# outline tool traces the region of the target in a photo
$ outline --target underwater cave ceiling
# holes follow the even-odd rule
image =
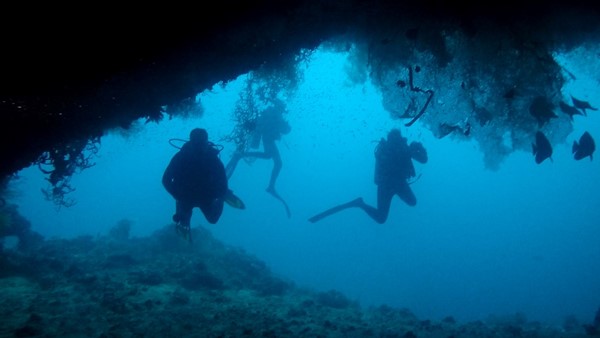
[[[506,154],[530,146],[530,137],[539,128],[552,128],[553,141],[563,141],[570,129],[569,123],[559,125],[552,120],[539,122],[530,114],[529,107],[536,97],[544,97],[551,106],[558,107],[564,76],[550,54],[556,50],[569,50],[599,36],[600,17],[597,5],[574,1],[521,2],[417,1],[366,1],[302,0],[284,1],[265,0],[261,1],[219,1],[210,8],[148,14],[112,12],[92,17],[61,14],[44,16],[24,15],[21,21],[2,22],[3,40],[0,103],[0,178],[6,178],[26,167],[51,159],[57,170],[62,166],[65,175],[73,174],[59,158],[74,158],[88,143],[114,127],[127,127],[140,117],[158,123],[163,116],[162,107],[176,104],[222,81],[226,82],[252,70],[289,63],[302,50],[311,50],[326,42],[338,49],[348,51],[354,66],[349,75],[356,83],[370,78],[383,94],[383,105],[392,117],[411,119],[424,112],[419,120],[440,138],[468,119],[471,128],[467,136],[476,139],[487,156],[494,153]],[[496,147],[506,131],[512,132],[512,149]],[[485,159],[489,167],[497,167],[501,157]]]

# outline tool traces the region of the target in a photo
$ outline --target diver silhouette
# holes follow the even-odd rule
[[[262,140],[263,151],[239,151],[234,154],[226,167],[226,172],[227,178],[231,177],[240,159],[247,158],[270,159],[273,161],[273,166],[266,191],[282,202],[285,208],[288,218],[292,216],[289,207],[283,198],[276,192],[275,185],[282,168],[282,159],[278,148],[276,142],[280,140],[282,135],[288,134],[291,130],[289,123],[283,118],[283,113],[285,112],[285,108],[281,102],[277,101],[274,105],[263,110],[257,119],[252,141],[251,148],[258,148]]]
[[[225,202],[239,209],[244,209],[243,203],[229,188],[224,166],[219,157],[220,149],[208,140],[208,134],[205,129],[195,128],[190,133],[190,138],[171,159],[163,174],[162,183],[165,188],[176,200],[176,211],[172,218],[176,225],[176,230],[189,239],[190,225],[193,208],[199,207],[207,221],[211,224],[217,223],[221,216]]]
[[[380,224],[385,223],[388,217],[392,198],[397,194],[408,206],[415,206],[417,201],[415,196],[409,184],[408,180],[415,177],[415,170],[412,159],[425,164],[428,160],[427,152],[420,142],[411,142],[409,146],[406,138],[402,137],[401,133],[399,129],[394,128],[388,133],[387,140],[383,138],[380,140],[375,150],[375,157],[376,159],[374,181],[377,186],[377,206],[376,208],[365,203],[362,197],[357,198],[349,202],[334,207],[324,211],[310,218],[309,221],[314,223],[343,210],[354,207],[363,209],[374,221]]]

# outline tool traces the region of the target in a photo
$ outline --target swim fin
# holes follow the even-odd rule
[[[291,212],[285,200],[276,192],[274,188],[267,188],[266,191],[277,199],[283,204],[286,211],[286,214],[288,218],[291,218]]]
[[[177,234],[183,238],[183,239],[188,241],[191,245],[192,243],[191,229],[189,226],[185,226],[179,223],[177,223],[175,229]]]
[[[327,217],[344,210],[349,208],[358,207],[359,207],[364,203],[361,197],[356,199],[351,201],[331,208],[324,211],[316,215],[309,218],[309,222],[314,223],[315,223]]]
[[[225,198],[225,202],[232,207],[238,209],[245,209],[245,205],[243,201],[237,196],[233,193],[233,191],[229,189],[226,194],[224,198]]]

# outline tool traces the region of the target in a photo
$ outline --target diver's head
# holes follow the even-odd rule
[[[402,136],[400,130],[396,128],[392,128],[388,134],[388,141],[393,142],[399,142],[402,140]]]
[[[263,110],[262,115],[267,118],[275,119],[279,119],[282,118],[283,114],[287,111],[285,103],[282,100],[278,99],[274,99],[268,107]]]
[[[286,111],[286,104],[280,99],[276,99],[272,101],[272,104],[273,108],[282,113],[285,111]]]
[[[197,145],[204,145],[208,144],[208,134],[206,130],[201,128],[195,128],[190,132],[190,136],[189,138],[191,143]]]

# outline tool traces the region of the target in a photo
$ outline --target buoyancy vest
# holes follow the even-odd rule
[[[404,182],[408,179],[415,176],[415,169],[412,160],[410,149],[405,138],[404,138],[397,144],[392,144],[388,141],[382,138],[376,148],[375,153],[376,162],[374,180],[376,185],[387,184],[392,184],[398,182]]]
[[[218,156],[218,150],[209,146],[204,150],[200,150],[194,147],[190,144],[185,144],[176,156],[173,171],[173,184],[179,199],[194,200],[222,197],[228,188],[223,165]]]

